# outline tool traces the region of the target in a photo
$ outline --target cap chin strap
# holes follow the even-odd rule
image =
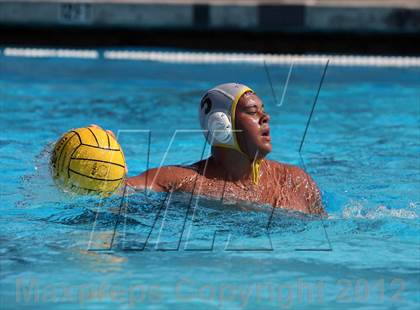
[[[249,88],[245,88],[242,92],[238,93],[232,104],[231,109],[232,123],[234,142],[234,146],[233,148],[249,158],[249,156],[241,150],[239,144],[237,140],[236,133],[235,128],[236,130],[235,122],[236,108],[240,98],[247,92],[251,92],[254,93],[254,91],[253,90]],[[251,160],[251,164],[252,180],[255,185],[259,185],[260,173],[260,167],[263,160],[264,159],[255,159],[255,160],[250,158]]]
[[[261,164],[263,161],[263,159],[257,159],[253,161],[251,165],[252,167],[252,178],[253,182],[255,185],[259,185],[260,173],[260,168]]]

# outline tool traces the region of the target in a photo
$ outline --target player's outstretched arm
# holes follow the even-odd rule
[[[166,191],[168,186],[167,178],[166,176],[167,172],[165,171],[167,167],[158,168],[150,169],[139,175],[134,177],[126,178],[126,184],[136,190],[142,190],[146,188],[150,189],[150,190],[159,192]]]
[[[153,191],[162,192],[167,192],[179,189],[180,184],[182,179],[191,175],[192,171],[191,169],[187,169],[180,166],[163,166],[163,167],[151,169],[137,176],[126,179],[126,184],[136,190],[142,190],[147,188]]]

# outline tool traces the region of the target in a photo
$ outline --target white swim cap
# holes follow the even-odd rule
[[[235,113],[237,104],[242,95],[247,92],[252,92],[254,91],[245,85],[234,83],[226,83],[215,87],[206,92],[201,101],[199,109],[199,116],[201,128],[203,129],[208,143],[213,146],[226,147],[242,152],[238,144],[235,131]]]

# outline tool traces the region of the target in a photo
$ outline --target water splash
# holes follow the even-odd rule
[[[396,209],[392,208],[382,205],[372,208],[367,208],[360,202],[354,201],[345,206],[341,213],[341,217],[345,219],[373,219],[371,220],[386,218],[416,219],[419,218],[419,208],[420,202],[410,202],[406,208],[402,208]]]

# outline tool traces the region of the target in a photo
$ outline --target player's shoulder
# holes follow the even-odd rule
[[[163,166],[150,169],[137,176],[133,177],[127,179],[127,184],[132,187],[139,189],[143,188],[145,186],[150,187],[157,191],[165,191],[170,189],[176,187],[180,180],[184,178],[192,176],[197,173],[192,169],[188,169],[188,166],[182,166],[171,165],[167,166]]]
[[[272,160],[265,160],[265,161],[268,165],[270,167],[274,169],[278,169],[288,171],[300,172],[304,172],[304,170],[299,167],[294,165],[276,161]]]
[[[303,169],[298,166],[290,164],[280,162],[271,160],[266,160],[266,162],[270,168],[274,170],[276,173],[285,174],[290,174],[296,177],[305,177],[305,178],[309,177],[308,173]]]
[[[297,166],[289,164],[272,161],[267,161],[267,163],[271,168],[276,173],[280,180],[286,181],[291,176],[290,180],[294,185],[296,189],[299,188],[298,192],[305,200],[307,204],[308,212],[315,214],[326,214],[323,208],[321,195],[318,187],[315,182],[309,174],[303,169]]]

